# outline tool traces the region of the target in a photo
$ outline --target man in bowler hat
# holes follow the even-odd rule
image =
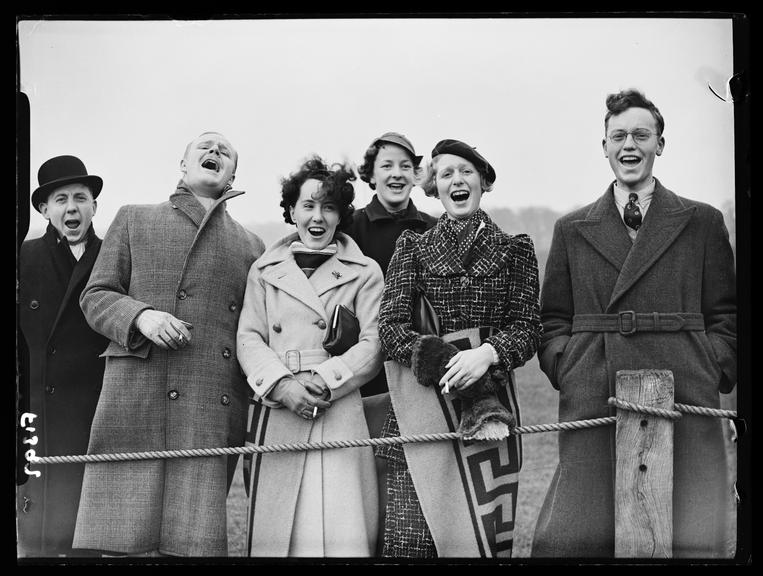
[[[38,172],[39,187],[32,193],[32,204],[48,222],[45,234],[39,238],[25,241],[21,246],[18,265],[19,367],[19,412],[31,412],[36,416],[29,424],[34,433],[19,431],[28,440],[36,436],[35,453],[42,456],[84,454],[87,448],[91,424],[100,392],[105,362],[100,356],[108,344],[108,339],[92,330],[87,323],[79,305],[79,297],[86,284],[101,246],[101,239],[96,236],[92,224],[103,183],[99,176],[89,175],[81,159],[69,155],[55,157],[43,163]],[[17,488],[18,557],[55,557],[73,555],[72,542],[83,475],[83,465],[43,466],[40,476],[20,474],[26,479]],[[28,444],[19,444],[21,451],[30,448]]]

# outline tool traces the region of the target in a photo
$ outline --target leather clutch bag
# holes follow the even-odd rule
[[[340,304],[335,307],[327,333],[323,343],[323,347],[331,356],[337,356],[345,353],[349,348],[358,343],[360,330],[358,320],[354,313],[344,305]]]

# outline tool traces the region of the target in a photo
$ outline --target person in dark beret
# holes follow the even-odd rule
[[[36,437],[37,443],[33,447],[37,456],[78,455],[86,452],[92,422],[102,383],[105,361],[100,355],[108,345],[108,339],[93,330],[88,324],[79,305],[79,296],[89,278],[101,246],[92,224],[103,182],[100,176],[88,174],[84,163],[77,157],[66,155],[48,159],[38,170],[39,187],[32,194],[32,204],[49,223],[42,238],[27,240],[22,244],[19,257],[19,324],[22,342],[20,348],[20,396],[22,411],[36,415],[29,423],[34,432],[24,436]],[[18,557],[87,555],[86,551],[71,549],[84,468],[77,464],[43,466],[40,476],[25,476],[17,491]]]
[[[480,207],[482,195],[491,191],[497,176],[494,168],[475,148],[457,139],[440,140],[433,150],[425,192],[440,199],[445,211],[433,228],[424,233],[402,232],[389,266],[380,310],[379,331],[381,342],[391,360],[386,363],[392,405],[381,432],[383,437],[459,431],[463,440],[377,447],[377,454],[388,458],[388,490],[383,555],[390,557],[506,557],[511,555],[518,474],[521,463],[520,437],[509,434],[520,418],[512,373],[534,355],[540,340],[538,268],[532,240],[525,234],[510,235],[500,229]],[[414,321],[414,305],[422,293],[429,301],[439,320],[439,335],[422,335]],[[491,518],[488,531],[477,518]],[[491,440],[471,443],[469,439]]]

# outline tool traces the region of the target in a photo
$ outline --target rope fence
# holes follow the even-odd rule
[[[61,456],[30,456],[28,460],[30,464],[54,464],[128,461],[244,454],[304,451],[414,443],[462,440],[461,434],[454,432],[404,436],[287,444],[259,445],[198,449],[187,449],[122,453]],[[674,411],[645,406],[610,397],[607,404],[620,409],[666,418],[674,421],[680,419],[683,413],[708,417],[729,418],[737,418],[736,411],[715,409],[676,403]],[[609,416],[600,418],[523,426],[516,427],[511,433],[516,435],[547,432],[579,430],[615,424],[617,416]],[[503,438],[478,440],[481,441],[495,441]]]

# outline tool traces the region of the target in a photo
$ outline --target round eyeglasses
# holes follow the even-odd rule
[[[623,130],[618,130],[614,131],[606,137],[613,143],[621,144],[626,140],[629,134],[632,136],[634,141],[639,144],[643,144],[649,141],[650,139],[655,133],[645,129],[638,129],[630,132]]]

